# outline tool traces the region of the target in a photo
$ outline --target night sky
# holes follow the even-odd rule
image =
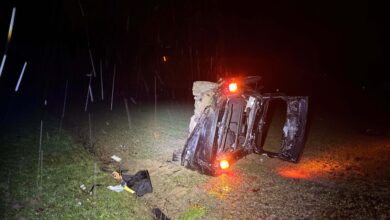
[[[136,1],[64,0],[60,1],[0,1],[0,51],[2,57],[6,50],[8,56],[0,81],[1,98],[8,101],[14,95],[14,87],[24,62],[28,63],[19,93],[39,101],[48,97],[55,101],[63,92],[65,81],[69,80],[73,93],[84,95],[89,78],[85,76],[92,72],[89,48],[93,56],[94,66],[98,75],[101,62],[106,87],[109,91],[114,65],[117,71],[117,83],[116,96],[131,97],[148,101],[147,89],[153,90],[155,78],[158,84],[159,99],[180,98],[191,100],[191,85],[194,80],[205,80],[216,81],[219,77],[243,75],[262,75],[264,91],[273,92],[277,90],[292,95],[309,95],[314,103],[329,102],[331,96],[360,105],[377,105],[387,109],[390,98],[389,66],[385,64],[387,49],[385,6],[367,1],[271,1],[220,1],[212,0],[192,1],[156,0]],[[6,47],[9,23],[13,6],[17,8],[11,43]],[[93,88],[99,90],[99,79],[93,80]],[[163,62],[163,55],[168,60]]]

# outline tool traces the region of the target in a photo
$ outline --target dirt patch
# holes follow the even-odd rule
[[[207,219],[251,219],[330,218],[388,218],[390,214],[387,202],[390,198],[389,170],[390,140],[385,137],[369,137],[353,133],[345,127],[337,127],[325,120],[313,118],[302,159],[297,165],[253,154],[241,159],[227,172],[217,177],[209,177],[184,168],[177,162],[172,161],[172,152],[182,148],[186,140],[189,120],[193,110],[191,105],[166,104],[159,105],[157,115],[155,115],[153,106],[131,106],[130,113],[132,125],[129,127],[125,112],[121,111],[111,114],[93,115],[93,127],[92,132],[94,149],[102,160],[116,166],[110,157],[114,154],[122,158],[120,165],[131,173],[144,169],[149,170],[154,189],[153,193],[148,194],[141,198],[150,208],[158,207],[166,214],[173,219],[187,218],[192,215]],[[271,134],[267,144],[277,146],[280,142],[277,134]],[[277,129],[270,128],[270,132],[282,132]],[[84,130],[84,139],[88,137]]]

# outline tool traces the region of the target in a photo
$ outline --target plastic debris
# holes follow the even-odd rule
[[[134,193],[138,196],[142,196],[147,193],[152,193],[153,189],[149,173],[147,170],[140,170],[142,171],[138,171],[135,175],[125,175],[116,171],[113,172],[112,175],[117,181],[120,181],[120,185],[122,188],[119,187],[119,185],[115,186],[110,186],[106,188],[110,189],[110,190],[119,192],[124,190],[130,193],[134,194]]]
[[[147,170],[140,170],[142,171],[138,171],[135,175],[124,175],[122,176],[126,186],[136,193],[138,197],[139,196],[142,196],[147,193],[152,193],[153,189],[151,181],[149,174]]]
[[[124,191],[124,187],[120,184],[119,185],[113,186],[111,186],[111,185],[106,188],[110,190],[112,191],[119,192],[117,193]]]
[[[79,186],[81,187],[80,188],[85,191],[86,190],[86,186],[83,184]]]
[[[121,160],[121,158],[115,155],[114,154],[111,158],[117,162],[120,162]]]
[[[134,194],[136,192],[130,188],[126,185],[124,186],[124,190],[130,193]]]

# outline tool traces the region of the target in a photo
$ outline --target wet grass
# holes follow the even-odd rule
[[[318,218],[325,219],[333,216],[340,218],[351,218],[386,219],[388,207],[386,202],[389,197],[387,172],[389,141],[385,139],[354,134],[328,120],[315,118],[309,131],[305,150],[301,160],[297,165],[263,156],[252,154],[243,158],[233,165],[229,176],[210,177],[185,169],[177,162],[170,161],[174,150],[182,147],[185,141],[189,118],[192,112],[191,108],[181,105],[158,106],[157,121],[154,120],[154,106],[139,106],[130,105],[130,114],[133,128],[129,131],[126,113],[123,109],[109,113],[92,113],[93,156],[82,147],[89,147],[88,119],[83,113],[73,126],[63,126],[76,138],[80,138],[76,144],[67,133],[57,134],[54,128],[48,128],[45,120],[43,136],[43,149],[44,153],[42,190],[37,186],[39,121],[35,121],[33,129],[22,125],[5,133],[0,132],[0,201],[0,212],[5,213],[3,219],[17,219],[22,216],[31,219],[150,219],[150,212],[146,205],[160,208],[171,219],[274,219]],[[94,172],[95,162],[100,158],[104,162],[114,162],[109,159],[114,154],[122,158],[121,164],[131,173],[141,169],[148,169],[151,175],[154,191],[141,198],[125,193],[116,193],[106,190],[104,186],[116,184],[108,173],[100,171]],[[280,143],[281,126],[276,126],[276,130],[271,124],[268,147],[279,147]],[[80,185],[85,184],[89,189],[94,182],[102,184],[95,195],[89,195],[80,190]],[[364,173],[372,174],[378,169],[378,178],[365,178],[359,174],[364,166],[371,169]],[[378,167],[371,168],[360,164],[369,163]],[[119,148],[121,144],[127,145],[125,149]]]
[[[154,106],[149,105],[143,106],[133,105],[129,105],[129,115],[131,119],[131,130],[129,127],[126,112],[122,107],[112,112],[106,113],[106,112],[91,114],[92,122],[92,132],[94,147],[94,153],[103,156],[108,152],[115,153],[122,158],[141,159],[139,160],[162,158],[166,160],[171,158],[173,150],[181,149],[187,136],[187,131],[189,120],[192,112],[187,105],[183,105],[168,103],[159,105],[155,119],[154,116]],[[89,137],[88,122],[87,117],[83,116],[74,120],[75,124],[68,127],[71,128],[78,126],[78,130],[73,129],[72,135],[79,136],[79,142],[83,142],[88,148],[89,142],[87,141]],[[126,146],[124,149],[119,148],[120,144]]]
[[[43,156],[42,177],[37,176],[38,168],[39,122],[36,127],[29,127],[25,125],[21,125],[16,129],[5,132],[0,137],[1,148],[0,161],[0,173],[2,177],[0,181],[0,210],[3,215],[2,219],[17,219],[23,217],[29,219],[150,219],[149,211],[142,201],[134,195],[124,192],[118,193],[105,189],[109,185],[116,185],[109,173],[99,170],[95,158],[79,145],[75,144],[65,132],[58,134],[54,128],[48,128],[44,123],[43,142],[42,146]],[[88,192],[95,182],[103,186],[96,187],[94,193],[90,194],[81,189],[80,185],[84,184]]]
[[[180,218],[182,220],[191,220],[202,219],[207,213],[206,208],[202,206],[194,206],[189,209],[184,213],[183,214]]]

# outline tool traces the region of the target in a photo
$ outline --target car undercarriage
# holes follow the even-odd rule
[[[304,145],[304,140],[308,106],[308,97],[304,96],[287,96],[280,94],[263,94],[251,88],[250,85],[259,81],[260,77],[247,77],[245,78],[239,78],[223,79],[212,88],[203,92],[197,100],[201,102],[204,96],[209,96],[208,103],[201,105],[202,109],[195,112],[190,125],[190,133],[182,152],[181,161],[182,165],[209,175],[217,175],[236,161],[249,153],[264,154],[270,157],[277,158],[291,162],[298,162],[299,157]],[[264,149],[263,146],[267,131],[267,117],[269,105],[272,100],[281,100],[286,103],[286,119],[282,131],[282,138],[279,152],[271,152]],[[195,108],[200,105],[195,104]]]

